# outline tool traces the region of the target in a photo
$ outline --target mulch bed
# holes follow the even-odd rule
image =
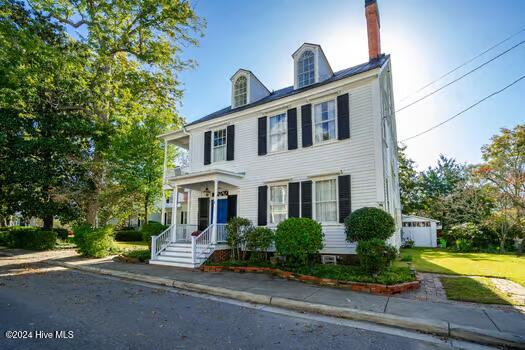
[[[420,288],[420,282],[419,280],[397,284],[389,285],[372,283],[356,282],[339,280],[299,274],[293,272],[267,267],[254,267],[232,266],[202,265],[201,270],[205,272],[220,272],[225,271],[240,272],[271,273],[274,275],[282,278],[304,282],[322,286],[328,286],[346,289],[359,292],[363,292],[375,294],[388,295],[397,294]]]

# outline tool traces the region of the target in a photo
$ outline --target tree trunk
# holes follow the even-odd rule
[[[54,219],[52,215],[49,215],[43,218],[43,230],[49,231],[52,230],[53,226],[53,219]]]
[[[505,253],[505,238],[502,238],[500,241],[500,253]]]
[[[144,212],[145,219],[144,221],[146,225],[148,222],[148,207],[149,197],[150,196],[146,195],[144,205]],[[172,210],[175,210],[175,208],[172,208]]]

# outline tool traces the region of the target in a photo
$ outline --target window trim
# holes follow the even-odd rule
[[[311,115],[312,131],[312,145],[314,146],[333,142],[338,141],[337,134],[338,136],[338,117],[337,119],[338,114],[337,97],[332,97],[317,101],[314,103],[312,103],[312,111]],[[331,101],[335,102],[334,103],[334,110],[335,132],[335,137],[332,139],[324,140],[316,143],[315,136],[315,131],[316,127],[315,118],[315,106],[327,102]]]
[[[219,163],[226,162],[227,156],[226,154],[227,150],[227,141],[228,137],[227,130],[227,126],[222,126],[224,127],[218,127],[210,130],[212,134],[211,137],[211,146],[210,165],[214,163]],[[214,138],[215,132],[219,131],[224,130],[225,135],[224,140],[225,138],[224,148],[224,152],[225,156],[223,160],[215,160],[215,156],[214,151],[215,148],[214,143]]]
[[[266,135],[267,139],[267,154],[275,154],[284,152],[288,150],[288,117],[287,112],[288,111],[284,110],[283,111],[279,111],[272,113],[272,115],[268,117],[267,118],[267,131]],[[284,149],[273,151],[271,149],[271,136],[272,136],[270,127],[271,123],[270,122],[271,118],[276,117],[281,115],[284,115],[284,119],[285,129],[284,133],[285,135],[285,145]]]
[[[312,214],[312,218],[323,225],[341,225],[338,220],[339,216],[339,189],[338,182],[339,180],[337,176],[327,176],[323,177],[319,177],[312,180]],[[316,195],[317,183],[323,181],[328,181],[331,180],[335,180],[335,196],[336,210],[335,221],[322,221],[318,220],[317,215],[317,200]]]
[[[233,81],[231,89],[232,89],[231,93],[232,99],[231,104],[233,109],[244,106],[249,104],[250,98],[250,79],[249,75],[244,73],[239,73],[238,76],[233,79]],[[237,82],[243,76],[246,80],[246,103],[245,103],[241,105],[237,105],[235,99],[235,86]]]
[[[286,208],[285,218],[283,221],[289,218],[288,208],[289,204],[288,202],[289,200],[289,182],[275,182],[267,185],[267,227],[275,227],[279,224],[273,223],[271,221],[271,188],[274,187],[286,187],[286,197],[285,204],[284,204]]]
[[[295,89],[300,89],[314,84],[318,82],[318,51],[313,49],[309,47],[305,47],[302,51],[298,53],[297,58],[295,62]],[[314,79],[312,83],[301,86],[300,87],[299,72],[299,63],[303,55],[308,51],[312,53],[313,55],[313,61],[314,65],[313,69],[314,75]]]

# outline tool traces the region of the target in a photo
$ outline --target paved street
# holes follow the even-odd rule
[[[419,340],[284,314],[280,314],[156,288],[149,287],[50,266],[42,263],[25,263],[2,257],[0,263],[0,325],[1,330],[0,349],[96,349],[100,348],[123,349],[174,349],[269,349],[418,349],[451,348],[446,344],[434,344],[423,340]],[[74,331],[74,339],[5,339],[6,330]]]

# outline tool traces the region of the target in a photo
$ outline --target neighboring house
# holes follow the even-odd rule
[[[439,221],[434,219],[411,215],[402,215],[402,241],[413,240],[416,247],[437,247],[437,231],[441,229]]]
[[[322,254],[343,255],[355,253],[355,244],[346,241],[344,220],[353,210],[367,206],[383,208],[395,218],[397,230],[389,242],[399,248],[401,221],[398,176],[396,126],[395,120],[390,57],[381,53],[378,9],[375,1],[367,0],[365,4],[369,47],[369,61],[334,73],[320,45],[305,43],[292,54],[294,65],[294,85],[271,92],[250,70],[240,69],[231,77],[231,105],[188,124],[182,128],[160,136],[165,142],[165,146],[174,145],[188,150],[189,166],[165,172],[164,191],[170,191],[175,198],[183,196],[187,199],[178,206],[165,205],[162,209],[163,220],[174,225],[153,240],[151,263],[191,267],[199,266],[216,250],[227,249],[225,225],[229,218],[237,216],[248,218],[256,225],[273,228],[288,217],[309,217],[321,223],[325,236]],[[198,229],[201,234],[193,238],[189,235]]]

